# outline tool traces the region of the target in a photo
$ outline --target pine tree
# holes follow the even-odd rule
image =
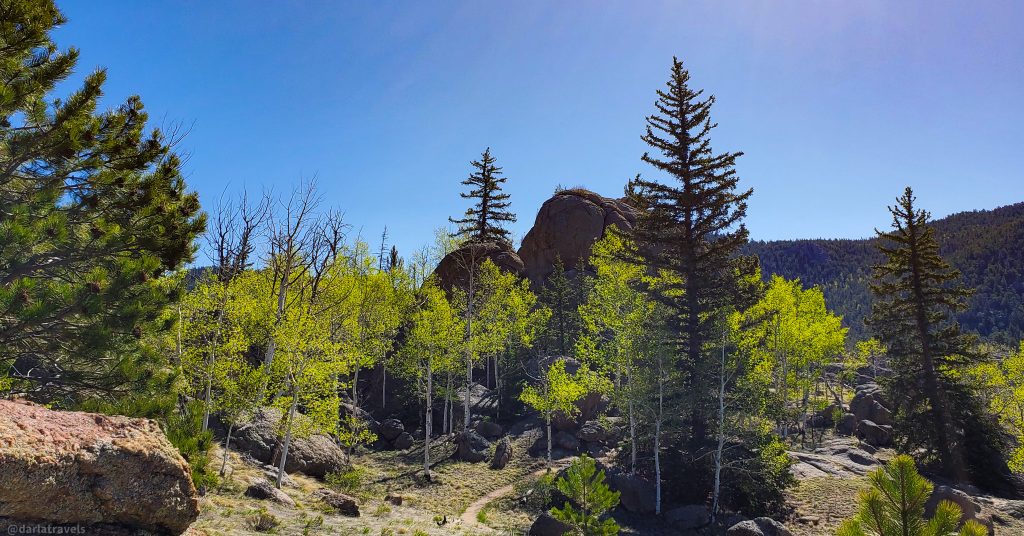
[[[899,455],[888,462],[885,466],[870,473],[871,488],[861,492],[859,499],[860,507],[857,514],[843,523],[837,531],[838,536],[985,536],[988,532],[985,527],[976,521],[970,519],[958,530],[962,512],[958,505],[950,501],[943,501],[938,504],[931,519],[925,520],[925,506],[933,488],[932,484],[918,473],[913,459],[905,455]]]
[[[552,516],[573,528],[573,533],[585,536],[613,536],[619,533],[619,527],[612,518],[600,519],[604,514],[617,506],[620,498],[620,493],[611,490],[605,482],[605,473],[596,468],[596,462],[585,454],[573,461],[564,476],[555,481],[555,487],[572,502],[566,501],[562,508],[551,508]]]
[[[656,114],[648,117],[646,134],[642,138],[656,153],[644,153],[642,160],[676,181],[677,186],[635,177],[627,187],[627,194],[641,215],[633,231],[633,254],[642,257],[651,268],[669,274],[672,278],[655,296],[672,309],[677,337],[675,343],[682,357],[679,361],[686,385],[682,390],[689,395],[691,440],[698,447],[706,442],[709,416],[712,412],[714,393],[713,373],[715,362],[707,353],[720,339],[722,312],[735,303],[740,282],[756,270],[756,260],[737,255],[739,248],[747,242],[748,233],[742,222],[752,190],[737,191],[738,179],[733,164],[742,153],[713,153],[709,136],[715,125],[709,117],[714,96],[701,99],[702,91],[694,91],[689,87],[690,76],[680,60],[674,58],[667,89],[657,91]]]
[[[475,243],[495,242],[511,244],[510,232],[501,225],[516,222],[516,216],[509,211],[509,194],[502,192],[501,185],[508,179],[502,176],[502,168],[495,166],[496,160],[487,148],[482,154],[480,160],[470,162],[475,169],[462,184],[471,188],[469,192],[464,192],[460,194],[463,199],[476,199],[475,205],[467,210],[463,219],[450,219],[451,222],[460,226],[457,235]]]
[[[569,277],[560,256],[556,256],[553,271],[547,278],[539,296],[542,304],[552,311],[546,331],[547,344],[550,350],[555,351],[564,356],[574,347],[582,329],[582,321],[579,311],[579,307],[585,298],[584,283],[579,275],[573,278]]]
[[[156,325],[159,314],[179,290],[157,284],[160,276],[191,261],[194,240],[204,227],[197,196],[186,191],[179,158],[172,152],[173,139],[147,127],[148,117],[137,95],[110,111],[96,111],[107,73],[101,69],[85,76],[81,86],[57,100],[54,88],[72,74],[80,54],[75,48],[60,52],[49,34],[66,19],[50,0],[4,0],[0,2],[0,70],[3,74],[0,98],[0,370],[16,378],[16,390],[30,393],[37,400],[75,403],[92,396],[112,399],[140,388],[165,359],[141,348],[144,335],[170,326]]]
[[[886,382],[887,392],[896,406],[897,433],[903,440],[903,448],[909,451],[923,449],[936,457],[945,476],[957,479],[971,478],[979,485],[998,486],[1006,483],[1005,449],[996,424],[964,382],[966,368],[984,359],[974,349],[976,338],[962,332],[953,315],[963,309],[970,291],[960,283],[960,274],[941,258],[933,230],[928,226],[929,212],[914,207],[915,196],[909,186],[894,206],[889,208],[893,218],[891,231],[876,231],[880,240],[879,248],[887,261],[875,267],[872,288],[875,299],[869,324],[880,341],[886,345],[893,375]]]

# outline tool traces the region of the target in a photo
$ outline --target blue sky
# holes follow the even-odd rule
[[[226,190],[288,190],[302,178],[316,175],[327,202],[343,210],[354,228],[373,238],[387,225],[394,243],[406,254],[431,240],[432,230],[466,209],[457,192],[472,160],[489,145],[509,177],[507,188],[520,221],[512,229],[518,238],[529,229],[537,209],[557,185],[587,187],[605,195],[620,196],[626,180],[637,173],[658,176],[640,161],[644,120],[676,54],[689,66],[694,84],[717,96],[715,150],[745,151],[737,166],[742,185],[755,188],[746,220],[753,238],[860,237],[889,222],[885,209],[908,183],[936,216],[1024,201],[1024,2],[871,1],[599,2],[376,2],[248,1],[118,2],[94,0],[60,3],[70,22],[55,34],[59,45],[80,47],[79,77],[99,65],[108,68],[105,106],[114,106],[131,94],[141,94],[155,124],[183,123],[191,128],[180,148],[189,154],[186,171],[190,186],[209,205]]]

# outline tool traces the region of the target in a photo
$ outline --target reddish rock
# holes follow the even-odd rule
[[[120,527],[130,531],[140,530],[163,534],[182,534],[199,515],[198,496],[192,482],[189,466],[167,439],[155,421],[81,412],[54,411],[31,403],[0,400],[0,517],[10,521],[107,527]]]
[[[636,211],[622,200],[607,198],[583,189],[573,189],[559,192],[545,202],[538,212],[534,225],[524,238],[518,253],[525,269],[525,275],[536,285],[542,285],[553,269],[558,257],[567,269],[581,268],[589,254],[592,245],[604,235],[606,229],[614,225],[625,231],[632,229],[637,217]]]
[[[523,263],[517,253],[511,249],[510,245],[503,243],[478,243],[464,246],[446,255],[440,262],[434,272],[438,279],[439,285],[447,291],[465,286],[467,281],[470,267],[478,266],[488,260],[492,261],[501,270],[519,275],[523,273]]]

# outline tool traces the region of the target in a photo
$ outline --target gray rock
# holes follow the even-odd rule
[[[310,495],[315,500],[319,500],[332,508],[339,514],[350,517],[360,517],[358,505],[355,499],[347,495],[325,488],[321,488]]]
[[[484,437],[472,430],[462,431],[456,438],[457,448],[457,457],[462,460],[473,463],[483,461],[488,458],[488,451],[491,445]]]
[[[250,485],[246,489],[244,494],[248,497],[263,500],[270,500],[286,506],[293,507],[295,506],[294,500],[267,480],[262,478],[256,478],[251,481]]]
[[[403,432],[397,436],[392,443],[393,447],[397,450],[405,450],[413,446],[414,442],[415,442],[413,436],[407,432]]]
[[[994,525],[990,516],[982,515],[983,508],[971,495],[961,490],[945,485],[936,485],[931,495],[925,505],[925,519],[931,519],[939,503],[943,501],[949,501],[957,505],[961,510],[960,522],[964,523],[968,520],[974,520],[985,526],[990,534],[994,534]]]
[[[854,414],[859,421],[868,420],[880,425],[888,426],[893,424],[893,419],[892,412],[888,409],[889,405],[885,399],[883,391],[881,387],[874,383],[867,383],[857,387],[855,395],[850,404],[850,412]]]
[[[344,471],[349,465],[345,452],[330,436],[316,434],[308,437],[294,437],[291,442],[285,467],[286,473],[299,472],[322,479],[327,473]],[[241,452],[249,454],[253,459],[265,464],[272,464],[275,460],[275,452],[278,446],[277,429],[281,414],[275,408],[260,408],[251,422],[238,428],[232,438],[232,446]]]
[[[604,427],[600,421],[592,420],[583,424],[576,435],[582,441],[597,443],[604,443],[609,437],[609,431]]]
[[[405,431],[404,425],[398,419],[386,419],[380,423],[380,434],[386,441],[393,441],[401,434]]]
[[[606,476],[606,481],[611,488],[620,492],[620,503],[622,507],[631,512],[638,513],[653,513],[655,509],[655,498],[656,492],[654,484],[639,477],[631,477],[625,474],[613,473]]]
[[[550,513],[545,512],[535,520],[530,529],[529,536],[562,536],[570,532],[570,527],[553,517]]]
[[[770,518],[764,517],[760,517],[753,520],[742,521],[730,527],[726,532],[726,536],[792,536],[792,533],[780,523]]]
[[[513,452],[512,446],[510,438],[506,436],[499,440],[496,444],[495,451],[490,466],[493,469],[503,469],[511,459]]]
[[[576,451],[579,447],[579,442],[575,436],[565,431],[558,431],[553,438],[553,445],[568,451]]]
[[[857,419],[855,415],[851,413],[845,413],[840,420],[835,430],[840,434],[845,435],[853,435],[855,432],[857,423]]]
[[[877,447],[884,447],[890,445],[892,440],[892,427],[879,425],[869,420],[862,420],[857,427],[857,437],[868,444]]]

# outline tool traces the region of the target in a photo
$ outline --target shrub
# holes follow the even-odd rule
[[[987,529],[975,520],[969,520],[957,531],[961,513],[959,506],[949,501],[940,502],[931,520],[924,520],[925,505],[933,489],[932,484],[918,473],[913,459],[905,454],[892,459],[884,467],[870,473],[871,488],[860,493],[859,499],[860,507],[857,514],[843,523],[837,532],[837,536],[901,536],[909,534],[917,536],[987,536]]]
[[[555,481],[555,487],[569,499],[562,508],[552,508],[551,512],[552,516],[573,528],[575,532],[587,536],[613,536],[618,534],[620,528],[610,517],[601,521],[601,517],[619,503],[619,492],[611,491],[605,482],[605,475],[603,471],[598,471],[594,460],[588,456],[584,455],[574,460],[564,476]]]
[[[351,493],[360,489],[367,475],[367,470],[361,467],[353,466],[344,471],[326,474],[325,481],[330,487],[338,491]]]
[[[265,508],[261,508],[260,510],[253,513],[247,518],[247,522],[250,528],[258,532],[269,532],[279,526],[280,522],[274,515],[268,512]]]

